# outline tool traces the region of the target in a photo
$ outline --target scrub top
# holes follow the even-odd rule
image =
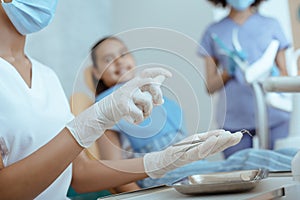
[[[152,111],[151,115],[138,125],[131,124],[124,120],[121,120],[111,129],[121,134],[121,138],[125,136],[125,139],[128,139],[132,149],[136,153],[144,153],[161,150],[178,141],[182,139],[187,136],[185,124],[182,110],[176,102],[164,97],[164,103],[159,106],[155,106]],[[111,93],[123,84],[119,84],[106,90],[96,97],[96,101],[100,100]],[[134,155],[138,157],[138,154]]]
[[[198,51],[199,55],[204,57],[209,56],[217,59],[221,68],[224,68],[228,62],[228,57],[221,53],[222,51],[219,46],[212,38],[212,34],[216,34],[226,47],[231,50],[235,50],[232,43],[232,33],[236,28],[238,31],[238,38],[242,49],[246,56],[247,61],[250,65],[260,58],[270,43],[274,39],[279,41],[279,50],[286,49],[289,45],[279,24],[275,19],[263,16],[258,13],[254,13],[241,25],[233,21],[230,17],[226,17],[219,21],[209,26],[202,37]],[[218,113],[216,119],[219,126],[229,130],[238,130],[242,128],[249,129],[255,129],[255,99],[253,89],[245,82],[238,81],[244,77],[236,77],[242,75],[242,73],[234,73],[236,75],[225,84],[225,92],[220,92],[220,96],[217,111],[225,111],[225,122],[224,119],[224,115]],[[289,113],[270,107],[268,107],[269,124],[271,127],[281,123],[289,119]],[[238,72],[239,68],[235,69]]]
[[[4,159],[4,163],[5,167],[9,166],[28,156],[50,141],[54,137],[64,128],[66,123],[73,119],[73,115],[71,114],[68,102],[61,85],[56,75],[52,70],[33,59],[30,59],[32,66],[32,80],[30,89],[17,71],[11,64],[0,58],[0,97],[1,101],[0,108],[0,128],[1,126],[0,136],[4,141],[5,144],[8,149],[8,153]],[[72,170],[70,164],[63,173],[43,192],[35,199],[67,199],[66,194],[71,182]]]

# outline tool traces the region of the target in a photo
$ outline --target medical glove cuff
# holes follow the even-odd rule
[[[162,162],[161,164],[160,160],[162,159],[160,153],[158,152],[155,152],[151,153],[145,154],[144,159],[143,159],[145,171],[148,176],[154,179],[163,177],[168,170],[168,168],[164,167]]]
[[[102,100],[92,106],[83,112],[65,126],[68,128],[71,133],[76,140],[82,147],[86,148],[92,145],[92,143],[96,140],[102,135],[103,135],[104,131],[112,127],[115,123],[114,121],[110,119],[106,116],[105,112],[111,112],[106,108],[112,108],[111,102],[111,96],[108,96]]]

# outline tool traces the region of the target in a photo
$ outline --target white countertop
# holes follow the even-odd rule
[[[173,188],[166,186],[158,187],[150,189],[146,189],[139,191],[109,196],[100,199],[108,200],[113,199],[113,200],[124,199],[133,200],[138,199],[147,200],[160,199],[164,200],[173,199],[179,200],[194,199],[198,199],[209,200],[214,199],[230,200],[237,199],[241,200],[246,199],[256,199],[254,200],[272,199],[272,195],[278,195],[280,196],[285,195],[285,197],[278,199],[299,199],[295,197],[300,197],[300,184],[293,181],[291,177],[271,177],[264,179],[253,189],[249,191],[241,193],[220,194],[210,195],[185,195],[178,192]]]

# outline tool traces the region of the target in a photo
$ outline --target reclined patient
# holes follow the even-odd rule
[[[110,130],[106,131],[106,137],[98,141],[98,147],[101,155],[101,159],[120,159],[125,156],[127,157],[139,157],[148,152],[158,151],[164,149],[170,145],[179,141],[187,136],[186,128],[185,127],[183,113],[179,105],[174,101],[164,96],[164,103],[160,106],[154,107],[150,117],[143,122],[137,125],[134,125],[122,120]],[[93,47],[91,53],[93,64],[93,75],[98,83],[96,89],[96,101],[100,100],[111,93],[118,88],[125,82],[131,79],[135,76],[135,62],[133,56],[129,53],[127,48],[123,42],[119,39],[114,37],[109,37],[101,40]],[[140,188],[135,184],[127,185],[125,191],[137,189]],[[124,191],[120,187],[117,191]]]

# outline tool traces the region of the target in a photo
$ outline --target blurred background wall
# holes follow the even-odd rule
[[[29,35],[27,39],[27,52],[33,57],[52,68],[56,72],[60,79],[64,88],[66,95],[69,97],[71,93],[75,77],[79,67],[84,60],[89,54],[89,50],[93,43],[99,38],[110,33],[111,20],[111,4],[110,0],[89,0],[88,2],[67,0],[58,0],[58,4],[55,16],[51,24],[40,32]]]

